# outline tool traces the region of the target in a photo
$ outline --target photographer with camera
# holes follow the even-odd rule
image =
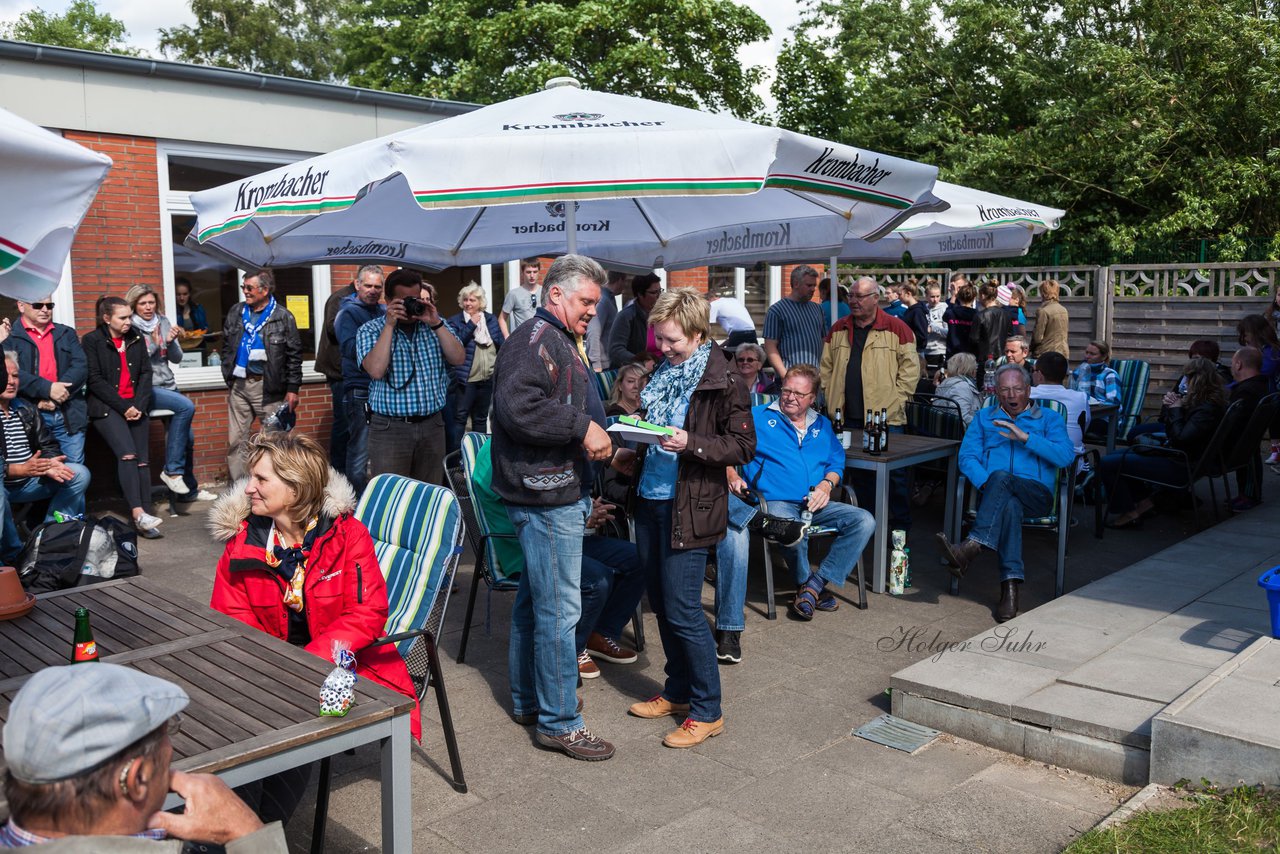
[[[445,430],[443,418],[449,381],[448,366],[465,362],[466,350],[444,321],[437,308],[434,289],[416,270],[398,269],[386,277],[385,290],[388,301],[385,316],[371,320],[360,327],[356,340],[357,359],[371,379],[369,390],[368,450],[371,476],[386,472],[443,485],[443,459],[445,452]]]

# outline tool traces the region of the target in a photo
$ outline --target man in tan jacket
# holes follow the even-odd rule
[[[1059,303],[1060,285],[1055,279],[1047,279],[1040,286],[1041,306],[1036,315],[1031,344],[1031,354],[1035,359],[1047,352],[1055,352],[1060,353],[1069,359],[1068,329],[1069,321],[1068,311]]]
[[[820,365],[820,376],[828,413],[833,416],[840,408],[845,424],[861,428],[867,410],[886,410],[891,432],[901,432],[906,422],[905,404],[914,393],[920,375],[920,362],[913,333],[904,322],[881,311],[878,305],[879,288],[872,277],[860,277],[854,285],[849,298],[851,313],[833,326],[826,337]],[[890,483],[890,521],[893,528],[905,529],[910,525],[909,474],[905,468],[892,472]],[[850,481],[858,495],[860,507],[873,507],[874,475],[857,471]]]

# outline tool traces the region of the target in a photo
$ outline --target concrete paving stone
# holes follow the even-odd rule
[[[1033,792],[974,778],[913,813],[903,817],[904,823],[950,839],[968,851],[1013,852],[1058,852],[1075,838],[1092,827],[1099,818],[1095,813],[1082,811],[1039,797]]]
[[[725,733],[693,749],[717,761],[748,773],[791,765],[817,750],[846,736],[851,729],[863,722],[842,706],[822,702],[788,689],[779,689],[765,700],[757,696],[726,700],[724,704]]]
[[[850,815],[857,815],[859,825],[879,825],[888,817],[900,817],[918,811],[921,807],[920,802],[845,774],[818,767],[806,761],[779,766],[780,770],[732,793],[716,797],[715,807],[764,827],[785,829],[794,850],[839,850],[832,845],[849,844],[858,834],[850,828]],[[844,850],[858,850],[855,846]]]
[[[1242,608],[1268,611],[1269,607],[1266,591],[1257,585],[1257,579],[1263,572],[1251,569],[1204,595],[1200,601]]]
[[[1050,728],[1146,749],[1150,748],[1150,725],[1152,718],[1164,708],[1166,703],[1123,696],[1067,684],[1053,684],[1015,704],[1013,711],[1014,719]]]
[[[1235,659],[1236,666],[1223,676],[1229,679],[1246,679],[1255,680],[1273,687],[1280,686],[1280,640],[1263,636],[1253,643]]]
[[[1163,611],[1175,610],[1236,576],[1239,570],[1233,569],[1229,572],[1206,573],[1203,567],[1152,559],[1096,581],[1085,587],[1073,592],[1076,596]]]
[[[705,807],[678,817],[657,829],[647,832],[619,846],[599,849],[617,854],[643,854],[675,848],[689,852],[750,851],[754,854],[788,854],[796,849],[783,828],[767,828],[720,808]]]
[[[1170,717],[1183,725],[1200,729],[1206,732],[1228,735],[1267,749],[1280,750],[1280,689],[1274,674],[1270,682],[1238,677],[1234,674],[1218,681]]]
[[[1215,632],[1227,629],[1254,631],[1261,635],[1270,635],[1270,622],[1268,612],[1207,602],[1195,602],[1163,618],[1160,622],[1199,632]]]
[[[539,777],[520,789],[430,824],[429,828],[456,846],[473,852],[526,854],[533,851],[596,852],[606,845],[625,843],[645,832],[644,826],[616,807],[603,787],[596,790],[606,792],[606,800],[576,789],[555,778]],[[574,773],[594,775],[603,780],[607,775],[604,767],[610,762],[596,763],[576,762],[562,756],[563,761],[575,764]]]
[[[1127,636],[1122,633],[1082,625],[1032,613],[1001,625],[996,625],[971,640],[970,649],[980,654],[1015,660],[1060,672],[1067,672],[1095,657],[1125,642]]]
[[[860,665],[852,663],[841,666],[844,673],[852,671],[858,673],[855,679],[834,679],[822,669],[801,673],[795,673],[780,686],[810,697],[845,708],[854,719],[861,717],[872,718],[887,710],[890,700],[884,689],[888,688],[891,670],[863,671],[858,669]]]
[[[999,716],[895,690],[892,700],[892,714],[905,720],[933,728],[956,737],[992,747],[1005,752],[1020,755],[1024,753],[1027,731],[1035,728],[1011,720],[1006,716]]]
[[[853,735],[824,748],[807,759],[806,763],[814,767],[830,769],[919,801],[927,802],[952,789],[982,770],[1007,758],[1007,754],[982,745],[943,734],[915,754],[909,754]]]
[[[1059,681],[1064,684],[1078,686],[1116,695],[1164,703],[1171,702],[1211,672],[1210,668],[1187,663],[1157,660],[1134,654],[1121,647],[1103,654],[1061,676]]]
[[[1234,629],[1198,631],[1158,622],[1124,642],[1124,649],[1136,655],[1162,661],[1174,661],[1214,668],[1228,661],[1260,636],[1256,632]]]
[[[895,693],[901,691],[1008,718],[1012,704],[1054,682],[1058,675],[1056,670],[1027,663],[1017,660],[984,655],[964,649],[943,653],[935,660],[923,661],[893,675],[890,685]]]
[[[975,774],[973,779],[1014,789],[1084,812],[1091,813],[1102,819],[1136,792],[1136,787],[1104,781],[1069,769],[1046,763],[1007,757],[1003,757],[1001,761],[992,764]]]
[[[1155,748],[1152,753],[1150,777],[1152,782],[1171,785],[1183,779],[1199,780],[1205,779],[1227,786],[1242,781],[1251,784],[1280,785],[1280,748],[1274,744],[1260,744],[1252,735],[1242,736],[1204,729],[1179,718],[1160,715],[1153,724],[1153,737]]]
[[[1071,732],[1029,727],[1025,730],[1023,754],[1026,758],[1074,770],[1108,781],[1118,781],[1127,785],[1142,786],[1148,782],[1150,752],[1146,749],[1099,739]]]

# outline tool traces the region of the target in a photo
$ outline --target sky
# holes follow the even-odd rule
[[[195,23],[186,0],[97,0],[97,8],[123,21],[129,31],[128,42],[153,56],[160,56],[157,49],[158,29]],[[771,27],[772,35],[769,40],[742,49],[741,57],[745,64],[765,66],[768,79],[758,91],[771,112],[775,104],[767,90],[772,78],[775,57],[792,25],[799,20],[801,0],[738,0],[758,13]],[[51,14],[63,14],[70,0],[0,0],[0,21],[11,22],[23,12],[38,7]]]

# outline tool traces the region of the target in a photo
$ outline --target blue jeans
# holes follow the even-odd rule
[[[345,387],[343,399],[348,438],[347,442],[345,475],[355,489],[357,494],[362,493],[369,480],[368,471],[368,423],[366,419],[366,405],[368,398],[368,389]]]
[[[724,539],[716,546],[716,579],[715,628],[722,631],[741,631],[745,628],[744,613],[750,552],[750,533],[747,529],[747,525],[757,512],[757,508],[747,504],[731,493],[728,498],[728,515],[729,523]]]
[[[45,499],[51,499],[44,521],[53,521],[55,511],[67,515],[82,515],[85,509],[84,496],[90,481],[90,471],[82,465],[66,462],[66,466],[74,472],[75,476],[65,483],[60,483],[49,477],[35,477],[27,478],[16,484],[6,483],[0,489],[0,513],[3,517],[3,530],[0,534],[0,556],[10,565],[24,545],[18,534],[10,505],[28,503]]]
[[[716,629],[728,631],[744,630],[744,614],[750,534],[744,527],[757,510],[731,495],[729,510],[730,525],[725,538],[717,547],[716,610]],[[818,568],[818,575],[826,582],[842,587],[875,531],[874,517],[865,510],[845,504],[831,502],[813,515],[813,524],[833,528],[838,532],[825,558]],[[807,581],[811,573],[807,538],[794,546],[781,548],[798,586]],[[768,505],[771,515],[795,519],[801,517],[799,504],[772,500]]]
[[[195,405],[190,399],[172,389],[156,387],[153,390],[153,408],[170,410],[174,413],[169,422],[166,434],[166,451],[163,472],[172,475],[179,475],[184,473],[187,467],[188,446],[193,443],[192,426],[195,410]]]
[[[637,547],[630,541],[596,535],[583,538],[581,572],[581,614],[575,634],[576,649],[580,652],[584,649],[591,633],[596,632],[616,641],[627,623],[632,617],[643,594],[647,579],[639,560]]]
[[[1053,496],[1049,489],[1036,480],[1018,477],[1006,471],[997,471],[991,474],[982,488],[975,523],[967,537],[998,552],[1002,580],[1024,580],[1024,566],[1022,556],[1022,522],[1025,517],[1046,515],[1052,508]]]
[[[84,464],[84,451],[86,436],[85,430],[73,434],[68,432],[65,423],[65,419],[61,408],[50,412],[41,411],[41,415],[46,425],[60,446],[62,453],[66,458],[67,463]]]
[[[576,709],[578,673],[575,633],[581,614],[581,567],[585,522],[592,506],[589,497],[573,504],[554,507],[506,506],[526,560],[512,612],[509,651],[509,677],[515,715],[538,713],[538,731],[555,736],[569,733],[584,726]]]
[[[671,546],[672,501],[638,501],[634,519],[639,557],[647,572],[649,602],[656,616],[666,660],[666,681],[661,695],[673,703],[690,703],[689,718],[702,722],[715,722],[721,718],[721,688],[714,638],[702,608],[701,595],[707,555],[707,548],[676,549]]]
[[[347,424],[344,383],[341,379],[337,381],[329,383],[332,401],[332,418],[329,451],[330,464],[334,470],[344,473],[346,469],[348,442],[349,437]]]

